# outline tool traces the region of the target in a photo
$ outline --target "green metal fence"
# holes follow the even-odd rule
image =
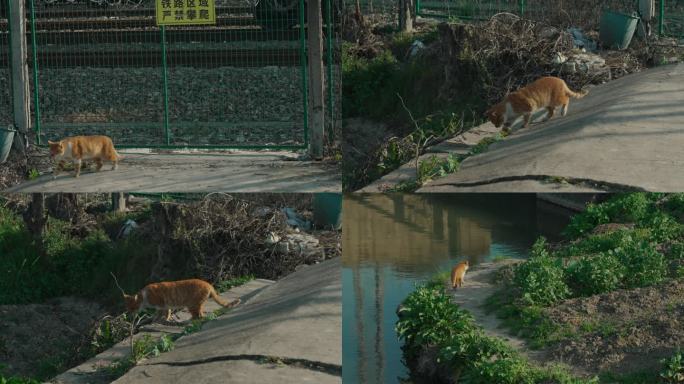
[[[663,35],[676,37],[684,40],[684,0],[660,0],[659,9],[660,19],[659,28],[659,33]]]
[[[340,32],[342,8],[342,0],[323,0],[324,35],[326,36],[324,44],[325,58],[324,57],[325,67],[326,91],[325,95],[326,107],[326,119],[327,141],[332,144],[337,138],[341,137],[341,124],[342,118],[341,113],[342,109],[341,102],[341,47]]]
[[[10,68],[11,54],[9,47],[10,39],[10,25],[7,17],[10,3],[9,0],[0,0],[0,128],[4,128],[13,123],[12,113],[11,74]]]
[[[305,148],[307,144],[307,80],[305,30],[299,27],[304,20],[305,0],[265,0],[255,3],[245,0],[216,0],[217,24],[209,26],[169,26],[160,28],[155,25],[154,0],[103,0],[99,6],[92,0],[63,1],[27,0],[30,11],[32,56],[31,65],[34,99],[33,117],[38,143],[43,145],[50,139],[81,134],[107,134],[121,147],[269,148]]]
[[[585,28],[598,28],[602,8],[632,13],[638,9],[638,0],[571,0],[559,1],[537,0],[416,0],[416,11],[418,16],[442,19],[454,19],[468,21],[479,21],[488,19],[495,14],[505,12],[516,14],[534,20],[542,21],[556,25],[569,25]]]

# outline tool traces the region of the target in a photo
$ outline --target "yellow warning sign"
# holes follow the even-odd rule
[[[156,0],[156,21],[157,25],[187,25],[212,24],[216,24],[215,0]]]

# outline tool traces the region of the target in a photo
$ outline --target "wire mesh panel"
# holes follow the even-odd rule
[[[163,109],[162,78],[159,29],[154,25],[154,12],[148,1],[122,1],[122,5],[110,6],[104,0],[101,5],[87,1],[29,0],[32,14],[31,27],[34,58],[31,62],[34,90],[38,96],[34,111],[34,118],[40,144],[66,136],[86,134],[105,134],[112,137],[115,143],[144,146],[163,143]]]
[[[342,10],[342,0],[323,0],[323,4],[324,31],[325,39],[324,44],[325,56],[324,60],[326,65],[325,69],[326,89],[325,95],[326,115],[328,138],[327,138],[330,143],[341,136],[341,95],[341,45],[340,34]]]
[[[638,0],[566,0],[550,2],[543,0],[524,0],[524,16],[530,19],[545,22],[552,25],[571,26],[582,28],[586,30],[598,30],[600,23],[600,19],[604,10],[611,10],[627,14],[631,14],[638,11]]]
[[[660,0],[663,17],[662,25],[660,29],[661,34],[678,38],[684,38],[684,0]]]
[[[630,13],[637,10],[637,0],[566,0],[553,1],[543,0],[416,0],[417,15],[440,19],[451,19],[467,21],[479,21],[488,19],[495,14],[503,12],[513,13],[534,20],[542,21],[554,25],[563,25],[594,29],[598,27],[602,9],[608,9]]]
[[[216,25],[156,26],[154,0],[28,0],[33,6],[32,28],[35,35],[33,72],[37,77],[38,104],[35,113],[40,145],[51,139],[80,134],[105,134],[111,136],[117,145],[143,147],[263,147],[272,146],[301,147],[305,145],[305,77],[304,35],[299,25],[303,0],[216,0]],[[167,0],[184,3],[189,0]]]
[[[10,50],[10,38],[8,17],[8,12],[9,0],[0,0],[0,128],[6,127],[13,122],[12,115],[12,105],[10,61],[11,57]]]
[[[375,25],[390,25],[398,29],[399,7],[399,0],[337,0],[341,2],[342,10],[345,14],[352,14],[355,10],[357,6],[365,18],[369,20]]]
[[[416,0],[417,15],[424,17],[429,17],[441,19],[453,19],[469,21],[484,20],[489,18],[496,13],[505,12],[520,14],[523,4],[520,0]]]
[[[219,145],[223,143],[240,146],[265,145],[288,146],[305,146],[306,125],[305,74],[304,37],[299,18],[304,4],[302,0],[262,0],[256,5],[243,0],[227,0],[219,6],[216,26],[207,28],[193,26],[167,27],[168,84],[171,144],[178,145],[194,142],[203,145]]]

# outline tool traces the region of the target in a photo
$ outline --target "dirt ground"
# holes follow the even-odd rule
[[[577,366],[589,372],[609,371],[621,374],[659,368],[659,359],[670,357],[677,347],[684,344],[684,283],[680,280],[673,280],[658,286],[628,290],[620,290],[590,297],[567,300],[546,312],[555,324],[567,327],[577,332],[577,336],[563,341],[549,349],[555,361],[563,361],[573,366]],[[593,324],[601,324],[598,329],[583,333],[582,329],[592,329]]]
[[[0,373],[33,377],[49,375],[54,367],[76,363],[79,349],[89,346],[89,336],[100,317],[104,315],[105,310],[95,302],[73,297],[64,297],[50,300],[40,304],[14,305],[0,305],[0,361],[4,365]]]
[[[524,339],[514,335],[507,329],[502,327],[502,322],[494,313],[490,313],[483,308],[482,303],[500,288],[497,283],[502,277],[501,273],[510,273],[515,260],[507,260],[501,263],[486,263],[475,266],[467,274],[464,286],[452,292],[454,302],[471,313],[488,335],[501,338],[532,361],[542,365],[561,363],[568,366],[575,375],[591,377],[605,371],[620,374],[659,370],[661,366],[660,360],[671,356],[684,341],[684,280],[671,280],[657,286],[627,290],[621,290],[594,296],[566,300],[554,307],[544,310],[547,317],[569,337],[549,347],[541,349],[532,349]]]

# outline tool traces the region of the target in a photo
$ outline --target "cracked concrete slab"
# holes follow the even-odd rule
[[[585,98],[571,101],[568,115],[515,131],[503,141],[492,144],[487,152],[466,159],[457,173],[432,181],[417,192],[485,192],[494,190],[498,192],[533,192],[574,191],[575,187],[542,182],[536,179],[587,179],[593,183],[579,185],[579,189],[615,190],[623,186],[627,189],[642,189],[651,191],[670,192],[684,191],[684,63],[650,69],[592,88]],[[510,178],[516,180],[491,183],[490,182]]]
[[[298,270],[266,288],[246,303],[237,307],[217,320],[206,323],[201,331],[178,339],[174,350],[142,363],[114,382],[118,384],[147,383],[213,383],[258,384],[274,382],[289,384],[302,383],[340,384],[341,380],[342,353],[341,348],[341,270],[339,258]],[[310,364],[288,364],[288,359],[307,360]],[[267,357],[281,357],[280,361]],[[263,360],[253,357],[264,356]]]
[[[341,175],[337,166],[325,162],[297,160],[297,154],[290,152],[256,152],[238,151],[230,154],[188,153],[177,154],[129,152],[131,150],[121,150],[124,156],[116,171],[111,171],[111,165],[105,164],[101,172],[83,171],[78,179],[69,174],[60,174],[55,181],[51,174],[41,176],[36,179],[12,187],[2,192],[215,192],[341,192]]]

